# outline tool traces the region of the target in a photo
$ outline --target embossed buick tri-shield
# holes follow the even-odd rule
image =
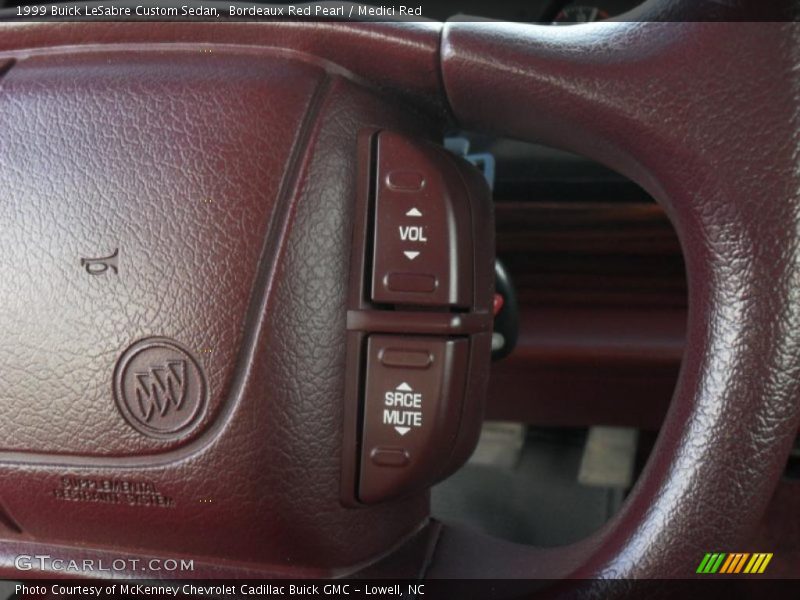
[[[190,352],[174,341],[166,338],[149,338],[135,343],[124,352],[117,365],[114,378],[115,399],[122,415],[135,429],[147,435],[165,438],[181,437],[186,434],[199,422],[206,405],[206,384],[202,367]]]
[[[153,418],[166,417],[170,410],[181,411],[186,395],[186,360],[169,360],[164,366],[152,366],[145,372],[133,373],[136,380],[135,393],[141,419],[149,423]]]

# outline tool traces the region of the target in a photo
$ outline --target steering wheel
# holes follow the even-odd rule
[[[688,577],[708,549],[735,549],[758,522],[779,477],[800,423],[800,169],[800,28],[789,22],[736,22],[748,14],[714,4],[653,1],[622,20],[562,28],[478,21],[425,22],[0,23],[0,222],[2,229],[0,400],[5,416],[0,425],[0,563],[4,577],[20,577],[19,555],[56,554],[74,560],[149,557],[194,559],[193,577],[319,576],[593,578]],[[473,168],[436,147],[445,127],[452,126],[550,144],[605,163],[638,183],[665,207],[681,239],[689,286],[688,338],[675,396],[648,464],[620,512],[595,535],[568,548],[540,549],[513,544],[434,521],[429,516],[428,487],[464,462],[475,442],[489,365],[493,250],[490,201]],[[431,262],[401,255],[442,242],[434,257],[450,261],[432,275],[418,270]],[[437,372],[418,384],[376,371],[378,362],[393,373]],[[372,390],[398,410],[370,413]],[[430,205],[428,232],[412,219]],[[423,404],[446,392],[450,403]]]

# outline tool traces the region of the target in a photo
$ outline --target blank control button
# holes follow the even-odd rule
[[[370,453],[370,459],[376,466],[385,467],[406,467],[410,462],[410,454],[405,448],[397,448],[375,447]]]
[[[435,291],[438,286],[438,282],[436,277],[432,275],[403,273],[391,273],[386,276],[386,288],[394,292],[429,293]]]
[[[392,171],[387,175],[386,182],[388,186],[395,191],[410,192],[414,192],[422,190],[426,183],[424,175],[420,172],[408,171]]]
[[[428,350],[411,350],[395,348],[386,348],[379,351],[379,359],[382,365],[388,367],[403,368],[424,369],[429,367],[433,362],[433,356]]]

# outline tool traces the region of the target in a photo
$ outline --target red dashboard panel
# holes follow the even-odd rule
[[[618,425],[658,430],[675,388],[684,348],[687,313],[687,295],[685,269],[677,235],[662,208],[655,203],[625,202],[593,202],[590,198],[583,202],[551,202],[531,198],[496,203],[497,253],[512,276],[519,305],[520,331],[517,346],[510,356],[492,365],[487,417],[544,425],[567,426]]]

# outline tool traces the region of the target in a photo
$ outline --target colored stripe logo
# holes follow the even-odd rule
[[[697,568],[696,573],[701,574],[760,574],[764,573],[773,556],[773,553],[706,553],[700,564]]]

